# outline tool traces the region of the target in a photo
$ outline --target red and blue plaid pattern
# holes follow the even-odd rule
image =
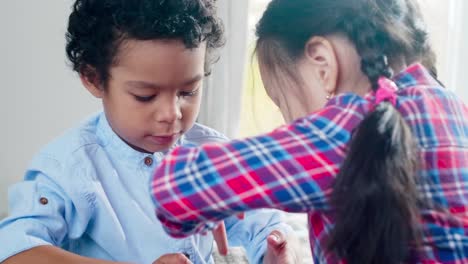
[[[265,135],[219,144],[211,144],[200,147],[180,147],[170,153],[155,173],[152,186],[157,215],[168,233],[177,237],[186,236],[212,228],[216,222],[239,212],[260,208],[275,208],[291,212],[309,212],[310,241],[316,263],[341,263],[334,254],[325,250],[325,243],[333,226],[333,211],[329,204],[333,183],[344,157],[353,130],[373,107],[374,97],[372,93],[364,98],[354,94],[344,94],[331,99],[324,109]],[[414,64],[394,78],[398,86],[396,107],[411,128],[420,148],[420,154],[424,162],[417,176],[421,195],[433,204],[435,209],[421,211],[424,238],[422,248],[412,254],[410,263],[468,263],[468,108],[453,93],[442,87],[420,64]]]

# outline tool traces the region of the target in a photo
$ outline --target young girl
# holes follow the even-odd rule
[[[197,236],[176,240],[166,235],[155,216],[148,184],[155,167],[169,148],[178,145],[225,141],[225,137],[216,131],[194,123],[200,107],[202,81],[213,61],[214,51],[222,45],[223,31],[212,0],[176,0],[164,1],[142,0],[77,0],[70,15],[67,39],[67,54],[84,85],[95,97],[102,99],[104,111],[71,130],[47,146],[35,157],[22,182],[10,187],[10,216],[0,223],[0,263],[110,263],[114,261],[137,263],[212,263],[213,235]],[[259,263],[267,249],[267,238],[272,231],[276,236],[288,235],[290,228],[280,222],[279,213],[270,211],[258,211],[247,216],[243,222],[234,218],[226,219],[225,223],[230,244],[246,247],[250,262]],[[277,244],[269,243],[267,257]],[[282,254],[291,254],[291,251],[280,250]]]
[[[468,108],[451,92],[443,87],[434,77],[433,59],[416,0],[273,0],[257,26],[257,54],[266,90],[289,124],[265,135],[219,144],[209,144],[202,147],[180,147],[173,151],[157,170],[152,185],[158,217],[171,235],[182,236],[206,230],[214,226],[215,222],[236,213],[256,208],[276,208],[288,211],[309,213],[311,246],[316,263],[467,263],[468,257]]]

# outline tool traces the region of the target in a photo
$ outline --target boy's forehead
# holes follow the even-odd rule
[[[184,44],[182,40],[176,39],[165,39],[143,40],[130,39],[122,42],[119,47],[116,55],[121,59],[126,59],[126,57],[142,57],[142,58],[150,56],[158,57],[171,56],[175,59],[176,58],[190,57],[200,55],[204,56],[197,56],[204,58],[206,51],[206,42],[203,42],[199,45],[195,47],[188,47]]]
[[[152,76],[151,80],[157,77],[164,83],[164,79],[177,77],[187,82],[204,74],[205,64],[205,59],[206,47],[204,43],[198,47],[190,49],[185,46],[182,41],[172,40],[173,41],[161,40],[154,40],[146,41],[130,40],[123,44],[118,53],[113,67],[135,75],[140,75],[143,77]]]

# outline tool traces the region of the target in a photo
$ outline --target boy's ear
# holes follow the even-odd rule
[[[82,83],[91,94],[97,98],[102,98],[103,96],[104,91],[102,88],[101,82],[98,74],[95,69],[95,68],[89,66],[85,66],[80,72],[80,78]]]

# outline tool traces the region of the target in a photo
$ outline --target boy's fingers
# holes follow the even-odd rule
[[[167,254],[162,256],[154,262],[152,263],[155,264],[193,264],[185,254],[177,253],[174,254]]]
[[[275,230],[271,232],[267,238],[268,247],[276,253],[280,253],[280,252],[286,245],[287,241],[284,234],[281,232],[277,230]]]
[[[219,253],[224,256],[227,255],[228,251],[228,244],[226,231],[224,222],[221,222],[212,232],[213,236],[218,248]]]

